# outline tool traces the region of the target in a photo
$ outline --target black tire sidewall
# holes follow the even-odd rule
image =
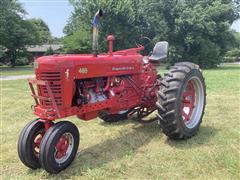
[[[177,121],[179,124],[179,126],[182,130],[186,136],[192,136],[198,130],[202,120],[204,112],[206,99],[206,89],[204,81],[202,74],[199,69],[191,69],[184,78],[182,82],[181,83],[180,89],[177,94],[177,108],[176,115],[179,120]],[[201,98],[204,98],[203,108],[201,116],[197,124],[192,128],[188,128],[185,124],[181,114],[182,110],[182,96],[183,92],[185,89],[189,80],[193,78],[193,77],[197,77],[200,81],[202,85],[204,93],[204,97]]]
[[[36,119],[27,124],[22,131],[19,137],[18,144],[18,154],[21,161],[28,167],[34,169],[41,168],[38,157],[34,154],[33,147],[33,143],[35,136],[36,138],[37,133],[43,129],[44,129],[44,124]]]
[[[57,173],[69,166],[74,159],[78,149],[79,143],[79,133],[77,127],[73,124],[69,122],[66,121],[57,123],[52,127],[51,127],[45,135],[41,145],[40,154],[40,162],[45,170],[49,172],[50,173]],[[55,147],[57,143],[60,138],[64,133],[69,133],[73,136],[74,142],[73,148],[71,153],[69,157],[62,163],[57,163],[54,156],[55,152]]]

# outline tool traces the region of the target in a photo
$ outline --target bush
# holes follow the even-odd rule
[[[16,62],[16,66],[21,66],[28,65],[29,62],[27,58],[25,57],[20,57],[18,58],[17,58]]]
[[[233,62],[240,61],[240,48],[235,48],[229,51],[225,54],[224,62]]]
[[[0,57],[1,59],[4,55],[4,49],[0,44]]]
[[[79,31],[78,31],[71,35],[65,37],[63,41],[64,43],[64,47],[63,51],[66,53],[89,53],[91,49],[91,40],[90,35],[87,31],[83,30]]]
[[[54,53],[54,52],[51,46],[47,49],[47,50],[44,55],[53,55]]]
[[[231,50],[226,53],[226,57],[240,57],[240,48],[235,48]]]
[[[233,57],[224,57],[223,62],[230,63],[238,61],[237,60],[237,58]]]

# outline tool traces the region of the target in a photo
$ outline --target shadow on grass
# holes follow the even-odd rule
[[[99,118],[100,122],[100,125],[106,127],[110,128],[116,126],[124,126],[128,124],[130,124],[139,125],[140,123],[136,120],[129,118],[125,120],[123,120],[116,122],[111,122],[113,123],[106,122],[103,120]]]
[[[110,137],[106,140],[100,143],[86,148],[77,153],[76,157],[73,163],[65,170],[56,175],[46,174],[42,174],[42,178],[50,178],[57,179],[61,178],[68,179],[86,174],[90,170],[102,167],[110,162],[120,160],[127,157],[131,158],[135,155],[137,150],[147,144],[155,137],[162,139],[163,134],[160,130],[159,125],[155,122],[150,124],[142,125],[134,121],[122,121],[117,123],[114,123],[114,125],[122,125],[132,123],[136,126],[128,131],[122,131],[119,136],[114,138]],[[189,149],[194,148],[200,146],[208,145],[209,140],[214,137],[218,130],[215,128],[208,126],[202,126],[199,132],[195,136],[190,139],[186,140],[173,140],[167,139],[166,143],[171,146],[182,149]],[[43,173],[43,170],[32,171],[31,169],[28,173],[33,174]],[[106,126],[110,126],[112,124],[102,123]],[[81,144],[80,147],[81,150]]]
[[[207,126],[201,126],[197,134],[193,137],[189,139],[185,140],[173,140],[168,138],[165,142],[171,146],[182,149],[187,149],[194,148],[200,146],[208,145],[208,143],[217,133],[218,131],[219,130],[213,127]]]
[[[71,174],[78,175],[84,174],[90,169],[98,168],[103,166],[109,162],[114,161],[120,159],[124,157],[129,157],[133,156],[138,149],[151,141],[153,137],[158,136],[159,138],[163,137],[159,127],[156,123],[153,123],[148,125],[139,125],[135,128],[132,129],[127,132],[123,131],[119,137],[113,138],[109,137],[106,141],[100,143],[82,150],[77,155],[72,165],[67,169],[59,174],[64,174],[64,178],[71,178]],[[127,122],[122,122],[125,123]]]

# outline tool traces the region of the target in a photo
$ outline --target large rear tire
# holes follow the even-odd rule
[[[160,90],[158,94],[158,100],[156,104],[158,108],[158,116],[163,133],[169,137],[173,139],[183,139],[191,137],[196,134],[202,121],[203,116],[206,102],[206,89],[204,79],[201,71],[198,65],[188,62],[177,63],[171,67],[168,73],[166,73],[161,82]]]

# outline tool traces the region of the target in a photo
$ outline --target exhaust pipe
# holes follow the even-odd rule
[[[99,48],[98,43],[99,26],[100,19],[103,15],[103,12],[100,8],[96,13],[94,17],[93,18],[92,24],[93,28],[93,38],[92,49],[94,56],[97,56]]]

